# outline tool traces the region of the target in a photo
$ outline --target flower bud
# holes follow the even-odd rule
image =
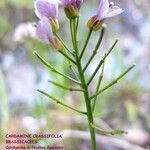
[[[79,12],[78,8],[77,8],[72,5],[69,6],[64,8],[65,13],[69,20],[70,19],[76,19],[74,18],[79,17]]]
[[[60,40],[56,37],[54,37],[52,41],[52,44],[54,48],[60,51],[61,51],[65,50],[64,46]]]
[[[87,27],[89,28],[93,28],[94,31],[96,31],[100,29],[102,25],[102,22],[96,19],[98,18],[95,16],[94,16],[90,19],[89,20],[87,23]]]
[[[52,32],[54,33],[58,31],[59,27],[59,23],[57,19],[55,19],[49,18],[50,24],[51,24]]]

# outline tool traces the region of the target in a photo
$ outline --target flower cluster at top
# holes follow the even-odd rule
[[[58,31],[59,27],[58,17],[59,13],[59,6],[63,6],[64,8],[65,13],[68,19],[74,19],[78,17],[79,17],[79,15],[80,9],[84,2],[84,0],[36,0],[35,3],[35,12],[37,16],[40,20],[37,25],[36,32],[38,38],[43,42],[48,44],[51,43],[55,48],[59,50],[63,50],[64,48],[63,44],[61,42],[58,38],[55,37],[55,33]],[[87,23],[88,28],[91,28],[96,31],[101,27],[103,22],[108,18],[110,18],[119,14],[123,12],[123,10],[117,6],[115,6],[113,2],[109,3],[109,1],[107,0],[101,0],[97,12],[94,16],[91,17]]]

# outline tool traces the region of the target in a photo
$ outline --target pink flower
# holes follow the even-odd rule
[[[74,19],[78,17],[79,17],[79,11],[83,3],[83,0],[60,0],[62,4],[64,7],[65,12],[67,17],[69,18],[67,19]]]
[[[36,0],[34,5],[35,9],[35,12],[38,18],[41,19],[43,17],[45,17],[55,19],[58,17],[58,9],[59,1],[57,0],[54,1],[50,0]]]
[[[83,0],[61,0],[62,3],[64,7],[74,6],[76,8],[80,9],[81,5],[83,4]]]
[[[114,3],[111,2],[110,4],[108,0],[101,0],[100,3],[98,10],[96,15],[91,18],[88,22],[87,25],[89,28],[93,28],[94,30],[98,30],[101,26],[105,19],[106,20],[108,18],[110,18],[117,15],[121,14],[123,11],[122,9],[117,6],[114,6]]]
[[[64,50],[64,47],[62,43],[58,38],[53,35],[52,29],[48,18],[44,17],[42,17],[40,21],[39,21],[37,25],[36,32],[37,38],[41,40],[43,42],[47,44],[51,43],[51,44],[55,49],[60,50]]]
[[[123,11],[122,9],[117,6],[114,6],[114,3],[111,2],[110,4],[108,0],[101,0],[100,3],[96,17],[97,17],[97,20],[102,21],[108,18],[110,18],[117,15],[121,14]]]
[[[39,39],[43,42],[49,44],[47,43],[53,42],[53,35],[50,24],[49,19],[45,17],[42,17],[44,18],[40,18],[42,19],[38,22],[36,30],[36,34]]]

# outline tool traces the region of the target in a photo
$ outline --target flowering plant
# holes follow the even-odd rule
[[[89,32],[85,41],[83,48],[80,48],[78,44],[78,27],[80,15],[79,16],[81,6],[84,4],[83,0],[62,0],[58,1],[50,0],[35,0],[35,12],[37,16],[40,20],[37,25],[36,32],[38,38],[43,42],[47,44],[51,43],[50,44],[69,61],[70,68],[74,74],[75,78],[73,78],[59,71],[45,60],[45,59],[36,52],[33,52],[41,62],[47,67],[54,72],[73,82],[79,86],[79,89],[67,87],[58,83],[51,81],[50,82],[55,85],[66,90],[79,92],[83,92],[86,108],[86,112],[81,111],[66,104],[65,104],[57,98],[54,97],[45,92],[38,90],[38,91],[46,96],[55,102],[67,108],[86,116],[88,121],[88,125],[90,133],[91,139],[91,149],[96,150],[96,139],[95,130],[100,130],[104,134],[113,135],[127,133],[122,130],[109,130],[100,128],[95,125],[94,121],[93,112],[94,112],[97,100],[97,96],[111,87],[119,81],[123,77],[132,69],[134,68],[134,64],[126,70],[110,83],[102,88],[100,86],[103,78],[104,66],[107,57],[112,51],[117,43],[117,39],[114,43],[110,49],[106,52],[104,56],[99,62],[95,70],[86,82],[85,73],[90,64],[94,58],[101,44],[104,34],[105,30],[104,21],[109,18],[117,15],[122,13],[123,11],[122,9],[112,3],[107,0],[101,0],[97,13],[97,14],[92,16],[87,23],[87,25]],[[59,11],[59,6],[64,6],[64,11],[66,15],[70,22],[70,29],[72,45],[72,50],[70,50],[59,36],[58,34],[59,28],[59,23],[58,19]],[[88,44],[90,39],[93,32],[99,32],[100,28],[101,30],[100,35],[97,42],[92,54],[84,67],[82,64],[82,60]],[[95,93],[91,96],[88,88],[97,73],[101,69],[101,74],[97,84]],[[76,70],[73,68],[76,67]]]

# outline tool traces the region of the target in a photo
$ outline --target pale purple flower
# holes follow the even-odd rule
[[[54,36],[52,30],[50,22],[48,18],[46,17],[42,17],[40,21],[39,21],[37,25],[36,32],[37,38],[41,40],[43,42],[47,44],[51,43],[54,48],[58,50],[64,50],[64,47],[62,43],[58,38]]]
[[[90,19],[89,20],[87,24],[88,27],[91,28],[96,31],[100,29],[105,19],[106,20],[108,18],[110,18],[117,15],[121,14],[123,11],[122,9],[117,6],[114,6],[114,3],[112,2],[109,3],[109,0],[101,0],[99,6],[97,13],[97,14]]]
[[[49,44],[47,43],[53,42],[53,35],[50,23],[48,18],[44,17],[42,18],[40,18],[42,19],[38,22],[36,30],[36,34],[39,39],[43,42]]]
[[[76,8],[80,9],[81,5],[83,4],[83,0],[60,0],[65,8],[66,7],[73,5],[71,6],[74,6]]]
[[[108,18],[121,14],[123,11],[122,9],[117,6],[114,6],[114,3],[110,2],[112,3],[109,3],[109,0],[101,0],[100,3],[96,17],[97,17],[97,20],[102,21],[103,21]]]
[[[54,19],[58,17],[58,6],[60,2],[57,0],[36,0],[34,5],[35,9],[35,12],[38,18],[41,19],[43,17],[45,17]]]

